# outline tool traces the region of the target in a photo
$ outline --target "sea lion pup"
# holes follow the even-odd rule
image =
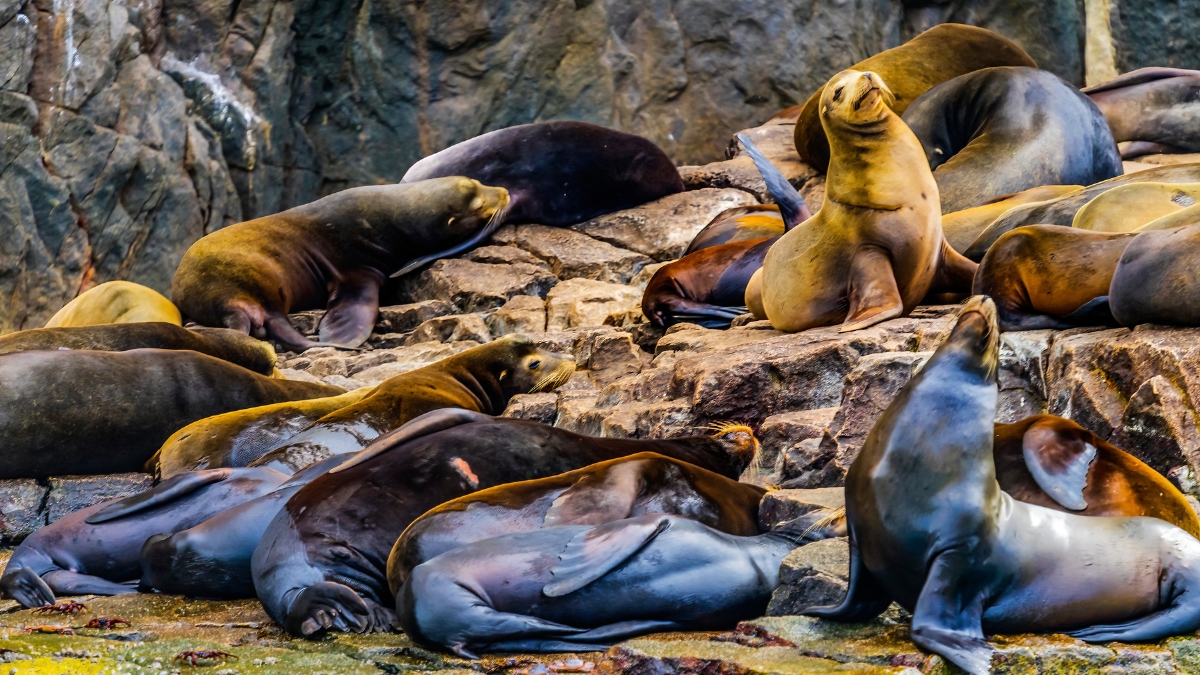
[[[445,408],[457,408],[490,414],[500,414],[514,395],[550,391],[565,383],[575,371],[576,365],[573,357],[539,349],[526,335],[510,334],[487,344],[470,349],[427,366],[390,378],[372,389],[357,402],[335,410],[251,461],[250,465],[268,466],[289,473],[334,454],[359,451],[381,436],[430,411]]]
[[[351,188],[284,212],[225,227],[198,240],[184,255],[172,283],[172,297],[185,315],[201,324],[235,329],[261,339],[271,339],[295,352],[316,346],[292,327],[286,316],[291,311],[327,308],[318,328],[321,344],[355,348],[369,336],[378,313],[379,292],[388,276],[415,258],[434,259],[459,253],[486,239],[503,220],[509,201],[507,192],[464,177],[449,177],[415,183]]]
[[[1147,323],[1176,326],[1200,326],[1200,299],[1195,292],[1200,275],[1200,222],[1191,225],[1163,230],[1141,231],[1126,247],[1114,272],[1109,292],[1109,302],[1113,316],[1121,325],[1131,327]],[[1200,213],[1193,213],[1199,220]]]
[[[1032,58],[1017,44],[994,32],[981,28],[959,24],[948,23],[934,26],[901,45],[884,51],[852,66],[851,70],[876,73],[889,84],[894,97],[889,107],[899,115],[903,114],[911,103],[934,86],[964,74],[984,68],[1000,66],[1015,66],[1038,67]],[[796,123],[794,141],[798,154],[804,162],[820,171],[827,171],[830,161],[830,151],[820,114],[820,102],[826,89],[831,85],[827,83],[806,101]]]
[[[1193,563],[1200,558],[1200,542],[1179,528],[1152,517],[1087,518],[1016,501],[998,487],[993,452],[1000,334],[993,302],[977,295],[965,305],[949,337],[893,401],[873,428],[846,476],[846,507],[850,536],[850,580],[846,598],[837,606],[808,609],[806,615],[851,622],[869,621],[894,600],[913,613],[911,639],[921,648],[938,654],[974,675],[989,674],[994,649],[983,639],[985,633],[1062,632],[1092,642],[1149,640],[1200,629],[1200,572]]]
[[[755,536],[735,536],[690,519],[671,515],[649,514],[596,526],[560,526],[498,536],[456,548],[416,567],[396,598],[397,615],[404,632],[417,643],[451,651],[460,657],[474,659],[477,652],[531,652],[596,651],[622,640],[653,632],[731,629],[738,621],[762,615],[778,582],[779,565],[791,551],[807,542],[804,533],[812,526],[807,520],[790,521],[770,532]]]
[[[288,476],[269,469],[222,469],[183,474],[132,497],[103,502],[72,513],[34,532],[18,546],[0,579],[0,592],[27,607],[36,607],[54,603],[57,595],[114,595],[136,592],[133,583],[139,576],[138,554],[147,537],[157,533],[175,531],[193,526],[226,509],[269,492],[285,481]]]
[[[1200,183],[1178,184],[1150,182],[1130,184],[1114,188],[1098,196],[1079,210],[1072,221],[1071,227],[1101,232],[1133,232],[1158,219],[1196,205],[1200,199]]]
[[[973,292],[994,298],[1002,331],[1049,329],[1060,330],[1078,326],[1118,325],[1109,308],[1109,287],[1121,256],[1136,235],[1131,233],[1096,232],[1052,225],[1034,225],[1013,230],[999,238],[983,258],[973,284]]]
[[[200,328],[188,329],[165,322],[136,322],[138,323],[31,329],[0,336],[0,354],[37,350],[67,350],[124,351],[145,348],[180,350],[191,350],[228,361],[263,375],[273,375],[277,358],[274,348],[268,343],[228,329],[214,328]]]
[[[451,500],[428,511],[406,528],[392,549],[387,562],[387,577],[392,596],[397,594],[414,567],[452,549],[495,536],[542,528],[575,525],[593,526],[652,513],[676,515],[700,522],[728,534],[750,537],[759,534],[758,511],[765,489],[736,481],[682,461],[653,453],[639,453],[550,477],[502,485]]]
[[[964,253],[986,228],[999,217],[1014,207],[1034,203],[1038,203],[1057,198],[1083,189],[1083,186],[1048,185],[1029,189],[1014,194],[997,197],[982,205],[942,215],[943,232],[947,242],[952,248],[960,253]]]
[[[194,421],[228,411],[284,401],[309,399],[345,393],[341,388],[323,384],[284,380],[260,375],[220,359],[190,351],[139,349],[122,352],[76,351],[32,351],[0,355],[0,437],[4,445],[4,461],[0,463],[0,478],[33,478],[69,474],[88,475],[136,471],[174,431]]]
[[[428,413],[380,439],[346,463],[312,481],[295,494],[268,527],[252,559],[253,584],[268,614],[293,635],[312,636],[327,629],[359,632],[389,630],[395,618],[385,573],[388,554],[405,528],[421,514],[446,501],[495,485],[556,475],[599,462],[648,451],[686,461],[734,480],[756,455],[758,444],[747,427],[733,426],[709,436],[656,440],[594,438],[523,420],[495,418],[468,410],[446,409]]]
[[[984,230],[963,255],[972,260],[981,260],[989,247],[1003,234],[1019,227],[1040,224],[1070,226],[1078,211],[1098,196],[1112,189],[1125,185],[1148,182],[1177,183],[1200,183],[1200,163],[1186,164],[1166,165],[1113,178],[1064,195],[1058,198],[1014,207],[1003,214]]]
[[[1028,67],[995,67],[974,71],[933,87],[910,105],[901,117],[921,142],[938,185],[942,211],[948,213],[980,205],[995,197],[1045,185],[1090,185],[1123,174],[1120,155],[1103,115],[1087,96],[1052,73]]]
[[[372,391],[373,387],[364,387],[336,396],[286,402],[233,411],[196,421],[175,432],[144,465],[145,471],[166,479],[184,472],[210,468],[246,466],[329,414],[359,401]]]
[[[886,104],[887,88],[877,75],[850,70],[838,74],[827,85],[821,100],[821,118],[830,139],[831,153],[824,206],[814,218],[786,233],[773,245],[764,260],[761,279],[762,306],[775,329],[791,332],[840,323],[842,332],[864,328],[909,313],[932,289],[942,292],[966,291],[977,267],[950,248],[942,235],[937,186],[917,138]]]
[[[179,309],[160,293],[145,286],[128,281],[116,280],[98,285],[80,294],[51,317],[44,328],[96,326],[110,324],[144,322],[162,322],[182,326],[182,319]]]
[[[1131,71],[1107,82],[1083,89],[1105,116],[1116,141],[1129,143],[1128,150],[1121,155],[1126,159],[1153,153],[1183,153],[1200,151],[1200,135],[1197,131],[1197,123],[1200,119],[1200,71],[1170,68],[1150,67]]]
[[[603,214],[638,206],[684,190],[682,179],[670,158],[654,143],[642,137],[583,122],[556,121],[520,125],[493,131],[452,146],[414,163],[401,180],[405,183],[460,174],[507,190],[512,199],[507,221],[558,226],[582,222]]]

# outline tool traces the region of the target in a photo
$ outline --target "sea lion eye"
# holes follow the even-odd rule
[[[836,88],[834,93],[833,100],[836,101],[840,100],[844,87],[845,86]]]
[[[535,360],[528,363],[528,368],[531,370],[535,370],[539,368],[541,364],[540,360]]]

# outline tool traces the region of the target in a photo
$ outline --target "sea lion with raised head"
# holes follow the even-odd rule
[[[293,496],[268,528],[254,554],[252,568],[255,588],[269,615],[293,635],[313,636],[327,629],[362,631],[390,630],[394,619],[385,571],[387,558],[403,530],[420,515],[443,502],[495,485],[556,475],[596,463],[648,451],[688,462],[735,480],[757,453],[758,443],[747,427],[732,426],[714,435],[658,440],[595,438],[523,420],[495,418],[459,408],[433,411],[384,436],[344,464],[312,481]]]
[[[1131,327],[1146,323],[1175,326],[1200,326],[1200,298],[1197,293],[1197,281],[1200,275],[1200,209],[1189,214],[1198,219],[1194,224],[1162,230],[1140,231],[1124,250],[1114,271],[1109,291],[1109,303],[1113,315],[1121,325]]]
[[[88,475],[137,471],[173,432],[195,421],[220,413],[272,403],[337,395],[346,392],[339,387],[267,377],[214,357],[187,350],[139,349],[121,352],[79,351],[30,351],[0,355],[0,437],[4,445],[4,460],[0,465],[0,478],[34,478],[67,474]]]
[[[77,327],[140,322],[162,322],[182,326],[182,319],[179,309],[164,296],[151,288],[128,281],[118,280],[104,283],[83,292],[54,314],[46,324],[45,328]]]
[[[1083,89],[1105,116],[1117,142],[1130,144],[1122,154],[1125,159],[1153,153],[1181,153],[1200,152],[1200,133],[1196,130],[1200,122],[1200,71],[1155,67],[1148,67],[1125,73],[1112,80]]]
[[[1091,642],[1151,640],[1200,629],[1200,571],[1194,564],[1200,557],[1200,543],[1185,531],[1156,518],[1134,517],[1091,518],[1018,502],[999,488],[993,455],[1000,331],[993,302],[984,296],[975,296],[965,305],[952,332],[918,374],[905,385],[874,426],[846,478],[846,506],[850,544],[850,580],[846,598],[837,606],[807,609],[805,615],[860,623],[881,614],[893,600],[913,613],[910,635],[916,646],[938,654],[973,675],[990,673],[994,650],[984,639],[985,633],[1061,632]]]
[[[1077,212],[1072,222],[1072,227],[1100,232],[1134,232],[1156,220],[1196,205],[1200,199],[1200,183],[1180,184],[1150,182],[1146,183],[1134,183],[1114,188],[1096,197]]]
[[[368,338],[378,315],[379,295],[386,277],[416,258],[431,259],[456,254],[485,240],[503,220],[510,198],[503,188],[488,187],[473,179],[457,176],[405,184],[351,188],[283,212],[223,228],[200,239],[184,254],[172,283],[172,297],[185,315],[203,325],[232,328],[298,351],[317,345],[300,334],[287,320],[288,312],[326,308],[318,328],[321,344],[355,348]]]
[[[132,497],[103,502],[72,513],[34,532],[18,546],[0,578],[0,592],[29,608],[55,603],[56,595],[114,595],[136,592],[135,583],[140,573],[138,554],[147,538],[158,533],[168,533],[193,526],[222,511],[272,491],[287,479],[287,475],[268,469],[222,469],[183,474]]]
[[[961,292],[968,289],[977,266],[950,248],[942,235],[938,188],[917,138],[885,102],[889,95],[886,84],[874,73],[849,70],[834,76],[821,97],[821,120],[829,136],[831,152],[824,205],[818,214],[781,237],[765,256],[761,277],[761,303],[774,328],[790,332],[840,323],[842,332],[860,329],[909,313],[930,291]]]

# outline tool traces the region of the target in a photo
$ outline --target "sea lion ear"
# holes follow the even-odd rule
[[[642,471],[645,461],[621,461],[601,476],[593,474],[583,477],[556,499],[544,518],[543,527],[551,527],[567,525],[598,525],[628,518],[642,489]]]
[[[549,597],[560,597],[581,589],[619,566],[639,551],[670,525],[670,517],[659,514],[639,517],[606,524],[581,533],[575,536],[559,556],[560,562],[550,571],[556,580],[543,587],[543,594]]]
[[[1063,427],[1060,421],[1051,419],[1035,423],[1025,432],[1022,442],[1023,455],[1028,468],[1037,483],[1048,496],[1065,508],[1078,511],[1088,507],[1083,494],[1087,484],[1089,467],[1097,452],[1087,432],[1081,428]]]

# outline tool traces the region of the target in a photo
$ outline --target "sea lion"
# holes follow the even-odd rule
[[[603,462],[555,476],[497,486],[448,501],[426,512],[406,528],[390,552],[387,565],[387,577],[391,594],[395,597],[414,567],[454,548],[504,534],[565,525],[597,525],[653,513],[675,515],[692,519],[725,533],[740,536],[759,535],[758,508],[766,490],[722,476],[682,461],[651,453],[642,453]]]
[[[451,651],[462,658],[475,659],[481,651],[526,652],[597,651],[622,640],[653,632],[731,630],[738,621],[762,615],[779,581],[777,572],[785,556],[805,542],[806,522],[791,522],[759,536],[734,536],[693,520],[671,515],[649,514],[596,526],[560,526],[498,536],[456,548],[416,567],[396,598],[397,616],[403,631],[416,643]]]
[[[1114,188],[1096,197],[1077,212],[1072,222],[1071,227],[1101,232],[1132,232],[1157,219],[1196,205],[1200,199],[1200,183],[1178,184],[1150,182],[1129,184]]]
[[[910,637],[918,647],[938,654],[973,675],[990,674],[993,649],[984,639],[984,633],[1061,632],[1091,642],[1150,640],[1200,629],[1200,572],[1193,563],[1200,558],[1200,542],[1184,531],[1157,518],[1133,517],[1087,518],[1016,501],[998,487],[993,456],[994,421],[998,392],[999,331],[994,303],[977,295],[965,305],[952,332],[918,374],[909,381],[875,424],[846,478],[846,509],[850,535],[850,580],[846,597],[838,606],[807,609],[806,615],[842,621],[863,622],[881,613],[894,600],[913,613]]]
[[[291,634],[310,636],[327,629],[365,631],[388,630],[394,620],[385,572],[387,556],[403,530],[421,514],[446,501],[499,484],[551,476],[599,462],[648,451],[685,461],[735,480],[756,454],[758,445],[748,428],[733,426],[712,436],[657,440],[594,438],[523,420],[495,418],[467,410],[447,409],[428,413],[380,439],[347,462],[302,487],[269,526],[252,558],[254,586],[268,614]]]
[[[723,244],[765,239],[780,236],[786,231],[783,218],[777,204],[760,204],[756,205],[734,207],[721,212],[710,221],[693,239],[684,253],[684,257],[698,251]]]
[[[432,259],[460,253],[487,238],[502,221],[510,199],[503,188],[487,187],[469,178],[451,177],[405,184],[351,188],[283,212],[223,228],[200,239],[185,252],[172,283],[172,297],[185,315],[201,324],[235,329],[264,340],[269,338],[296,352],[316,345],[293,328],[286,316],[291,311],[327,308],[318,328],[321,344],[355,348],[369,337],[378,313],[379,294],[387,276],[415,258]]]
[[[96,326],[110,324],[144,322],[164,322],[178,326],[182,326],[182,318],[179,310],[166,297],[154,290],[142,285],[127,281],[115,280],[98,285],[80,294],[51,317],[44,328]]]
[[[1014,194],[997,197],[982,205],[942,215],[943,232],[947,242],[954,250],[963,253],[991,223],[1012,208],[1026,204],[1042,202],[1060,197],[1083,189],[1082,186],[1048,185],[1029,189]]]
[[[877,73],[888,85],[894,95],[889,107],[898,115],[903,114],[911,103],[931,88],[961,75],[985,68],[999,66],[1023,66],[1037,68],[1036,64],[1020,46],[997,33],[978,27],[949,23],[932,27],[899,46],[879,53],[852,66],[851,70]],[[796,150],[804,162],[820,171],[827,171],[830,161],[830,151],[820,114],[820,102],[826,89],[830,87],[828,83],[811,95],[804,105],[796,123],[794,139]]]
[[[166,479],[184,472],[210,468],[246,466],[329,414],[359,401],[371,391],[372,387],[364,387],[335,396],[279,403],[228,412],[196,421],[174,432],[145,464],[144,471]]]
[[[1177,326],[1200,326],[1200,300],[1196,292],[1200,271],[1200,223],[1163,230],[1141,231],[1126,247],[1114,271],[1109,291],[1109,302],[1113,316],[1121,325],[1130,327],[1147,323]]]
[[[263,375],[271,375],[275,372],[276,352],[269,343],[252,338],[237,331],[218,328],[199,328],[187,329],[167,322],[147,321],[127,324],[93,325],[81,327],[61,327],[23,330],[0,337],[0,354],[37,350],[69,350],[122,351],[145,348],[180,350],[191,350],[228,361]]]
[[[771,248],[764,260],[761,281],[762,305],[774,328],[790,332],[840,323],[842,332],[864,328],[911,312],[931,289],[949,292],[966,291],[977,267],[949,247],[942,235],[937,185],[916,137],[885,102],[889,91],[878,75],[850,70],[835,76],[825,88],[821,101],[821,119],[830,139],[832,155],[827,176],[825,203],[818,214],[781,237]]]
[[[999,238],[983,258],[973,284],[973,293],[991,296],[997,307],[1001,330],[1008,331],[1047,329],[1063,329],[1081,326],[1116,325],[1108,303],[1109,287],[1120,257],[1136,235],[1131,233],[1096,232],[1052,225],[1032,225],[1011,231]]]
[[[29,608],[55,603],[55,595],[114,595],[136,592],[133,583],[139,575],[138,552],[150,535],[191,527],[228,508],[268,493],[286,480],[287,475],[268,469],[220,469],[183,474],[132,497],[107,501],[72,513],[34,532],[18,546],[0,578],[0,592]]]
[[[1070,226],[1077,212],[1085,205],[1104,192],[1125,185],[1147,182],[1180,183],[1200,183],[1200,163],[1184,164],[1168,165],[1113,178],[1064,195],[1058,198],[1014,207],[1006,212],[985,229],[963,255],[971,260],[981,260],[989,247],[1004,233],[1023,226],[1041,224]]]
[[[1123,158],[1131,158],[1146,154],[1200,152],[1200,135],[1197,131],[1197,124],[1200,120],[1200,71],[1170,68],[1150,67],[1131,71],[1109,81],[1082,90],[1099,108],[1106,118],[1116,141],[1129,143],[1127,151],[1122,153]]]
[[[550,391],[565,383],[575,371],[574,357],[541,350],[525,335],[511,334],[487,344],[470,349],[427,366],[390,378],[375,387],[357,402],[333,411],[253,460],[248,464],[267,466],[289,473],[334,454],[359,451],[381,436],[430,411],[445,408],[456,408],[497,415],[504,411],[513,395]]]
[[[1120,155],[1102,113],[1088,97],[1052,73],[1029,67],[993,67],[965,74],[931,88],[909,106],[902,117],[921,143],[938,185],[942,211],[948,213],[984,204],[995,197],[1045,185],[1090,185],[1123,174]]]
[[[0,465],[0,478],[33,478],[70,474],[86,475],[136,471],[172,433],[191,422],[223,412],[278,402],[344,394],[340,387],[266,377],[220,359],[191,351],[139,349],[122,352],[76,351],[32,351],[0,355],[0,437],[4,444],[4,460]]]
[[[405,183],[458,174],[507,189],[512,200],[507,221],[558,226],[579,223],[604,214],[638,206],[684,190],[682,179],[670,158],[655,143],[638,136],[583,122],[556,121],[520,125],[493,131],[452,146],[414,163],[401,180]],[[418,260],[407,267],[419,266]]]

